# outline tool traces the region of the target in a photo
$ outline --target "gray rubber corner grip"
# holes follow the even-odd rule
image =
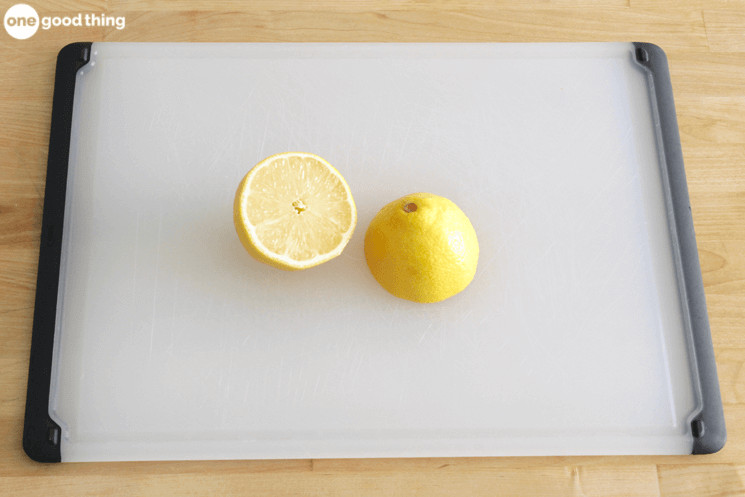
[[[636,62],[646,69],[649,75],[650,94],[655,108],[655,124],[662,142],[662,157],[666,169],[672,210],[671,216],[675,225],[680,257],[681,284],[685,291],[695,354],[695,365],[701,385],[702,409],[691,421],[691,431],[694,440],[692,454],[708,454],[717,452],[724,446],[726,439],[726,429],[703,284],[695,236],[676,114],[667,58],[663,50],[653,43],[634,42]]]

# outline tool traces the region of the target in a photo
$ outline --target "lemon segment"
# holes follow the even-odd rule
[[[357,218],[356,208],[349,186],[339,172],[325,160],[314,154],[299,152],[288,152],[266,158],[251,169],[241,182],[235,195],[234,210],[234,224],[239,237],[246,250],[258,260],[284,270],[298,270],[313,267],[340,255],[352,236]]]
[[[415,193],[391,202],[381,209],[368,226],[364,243],[365,256],[370,271],[381,286],[395,296],[416,302],[425,303],[439,302],[455,295],[465,289],[474,278],[478,264],[479,246],[475,231],[469,219],[456,204],[446,198],[429,193]]]

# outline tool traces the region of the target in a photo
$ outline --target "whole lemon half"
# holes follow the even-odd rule
[[[239,238],[246,250],[258,260],[283,270],[301,270],[321,264],[341,254],[353,234],[357,217],[356,208],[349,186],[339,172],[321,157],[313,154],[301,152],[287,152],[268,157],[252,168],[240,183],[234,199],[234,223]]]
[[[469,219],[459,207],[449,199],[429,193],[414,193],[400,198],[383,207],[372,220],[365,235],[364,247],[367,263],[372,274],[382,287],[395,296],[415,302],[430,303],[441,301],[453,296],[465,289],[475,277],[479,254],[479,246],[476,233]]]

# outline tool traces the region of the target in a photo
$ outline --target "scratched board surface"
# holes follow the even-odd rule
[[[62,428],[62,460],[181,459],[655,453],[691,453],[692,438],[686,421],[700,406],[691,372],[666,213],[647,74],[634,61],[632,44],[281,44],[100,44],[77,76],[50,413]],[[288,150],[311,151],[329,160],[349,182],[360,217],[352,241],[338,259],[309,270],[289,274],[254,261],[243,250],[232,225],[232,198],[242,176],[263,157]],[[391,297],[374,281],[363,258],[365,228],[379,208],[400,195],[428,191],[453,199],[472,220],[482,249],[476,278],[464,292],[440,304],[421,305]]]

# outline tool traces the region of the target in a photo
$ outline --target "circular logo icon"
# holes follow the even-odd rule
[[[39,17],[34,8],[26,4],[16,4],[8,9],[4,17],[4,25],[7,32],[11,37],[21,40],[29,38],[35,34],[39,26]]]

